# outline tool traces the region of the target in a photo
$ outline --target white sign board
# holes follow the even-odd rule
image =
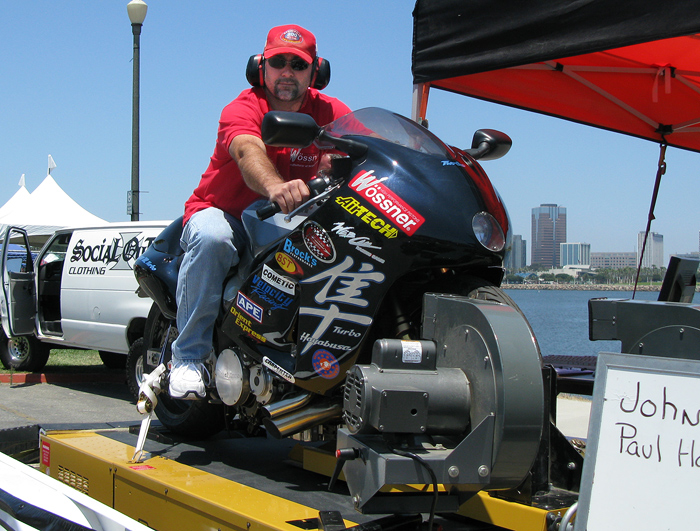
[[[696,528],[697,522],[698,490],[700,486],[700,361],[621,354],[601,353],[598,360],[590,423],[575,527],[575,531],[607,531],[614,528],[655,531]]]

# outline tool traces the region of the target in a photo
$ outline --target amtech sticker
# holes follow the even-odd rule
[[[406,203],[382,183],[382,179],[378,179],[373,175],[373,171],[363,171],[357,174],[349,184],[350,188],[355,189],[361,197],[374,204],[380,209],[385,216],[393,220],[400,230],[409,235],[413,235],[418,228],[424,223],[425,219]]]

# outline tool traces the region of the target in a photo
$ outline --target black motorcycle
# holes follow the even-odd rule
[[[161,394],[155,412],[162,424],[174,432],[200,437],[220,430],[228,419],[254,433],[262,427],[278,438],[314,428],[316,435],[334,436],[337,426],[352,420],[342,406],[346,375],[354,365],[370,363],[377,340],[421,342],[425,293],[449,294],[497,302],[518,309],[514,302],[499,288],[503,275],[503,262],[511,237],[510,222],[503,202],[477,161],[499,158],[511,148],[508,136],[493,130],[478,130],[469,151],[448,146],[415,122],[379,108],[367,108],[347,115],[321,128],[307,114],[272,112],[265,116],[262,133],[266,144],[300,149],[313,143],[345,153],[334,158],[330,172],[308,183],[313,197],[289,215],[275,214],[276,205],[263,202],[252,205],[241,217],[251,243],[226,281],[220,314],[213,339],[218,359],[208,401],[180,401]],[[175,290],[178,266],[182,253],[179,242],[182,225],[181,218],[164,231],[136,263],[134,270],[141,290],[155,301],[144,334],[143,369],[146,373],[170,359],[170,344],[177,336]],[[408,359],[421,356],[419,352],[401,354]]]
[[[202,438],[227,427],[255,435],[336,441],[337,455],[357,509],[367,512],[451,511],[481,489],[518,489],[527,477],[532,492],[546,490],[557,482],[550,477],[549,449],[555,445],[571,449],[550,425],[546,386],[541,356],[532,330],[515,303],[499,287],[504,274],[503,261],[510,244],[511,228],[505,206],[477,160],[496,159],[509,151],[511,139],[496,130],[478,130],[468,151],[447,146],[428,130],[405,117],[377,108],[367,108],[347,115],[321,128],[308,114],[269,112],[262,121],[264,143],[299,150],[313,144],[336,151],[330,171],[309,182],[311,199],[288,215],[279,214],[276,205],[262,201],[250,206],[241,217],[250,242],[226,280],[213,340],[217,361],[207,400],[185,401],[141,390],[139,410],[146,413],[153,404],[159,421],[172,432]],[[171,356],[170,344],[177,337],[175,288],[182,251],[179,242],[183,224],[180,218],[164,231],[134,265],[141,292],[154,300],[143,337],[129,357],[132,368],[142,363],[150,390],[167,389],[167,366]],[[444,484],[448,496],[433,496],[425,489],[418,504],[413,496],[387,502],[383,485],[433,484]],[[568,479],[578,466],[557,475]]]

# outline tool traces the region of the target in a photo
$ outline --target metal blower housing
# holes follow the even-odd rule
[[[434,499],[429,491],[402,492],[385,487],[432,484],[434,477],[446,490],[437,499],[437,512],[452,512],[480,490],[517,488],[529,474],[540,446],[545,420],[545,399],[541,356],[532,331],[523,315],[511,306],[453,295],[428,293],[424,297],[422,331],[423,341],[407,342],[382,339],[375,343],[371,366],[353,366],[347,375],[343,409],[347,426],[338,430],[337,449],[355,457],[344,462],[343,471],[356,508],[364,513],[409,512],[428,512]],[[420,467],[406,452],[420,457]]]
[[[381,339],[374,343],[371,366],[354,365],[347,373],[344,392],[343,415],[349,431],[354,434],[365,433],[440,434],[440,435],[464,433],[469,424],[470,394],[469,383],[464,372],[457,368],[436,368],[436,344],[431,341],[404,341],[392,339]]]

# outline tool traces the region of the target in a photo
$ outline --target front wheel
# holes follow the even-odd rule
[[[50,352],[50,347],[43,343],[33,336],[20,336],[9,338],[2,332],[0,332],[0,359],[3,365],[7,369],[12,369],[20,371],[34,372],[39,371],[44,368],[48,360]]]
[[[166,387],[158,396],[158,402],[155,409],[155,413],[162,425],[172,432],[188,437],[200,439],[208,438],[222,430],[225,424],[224,408],[223,404],[212,404],[205,400],[181,400],[170,397]],[[149,364],[147,350],[154,350],[164,353],[162,362],[167,366],[171,358],[171,344],[178,337],[178,332],[175,322],[170,320],[163,315],[158,306],[154,303],[147,319],[144,334],[144,348],[142,348],[143,374],[149,373],[157,367]]]

